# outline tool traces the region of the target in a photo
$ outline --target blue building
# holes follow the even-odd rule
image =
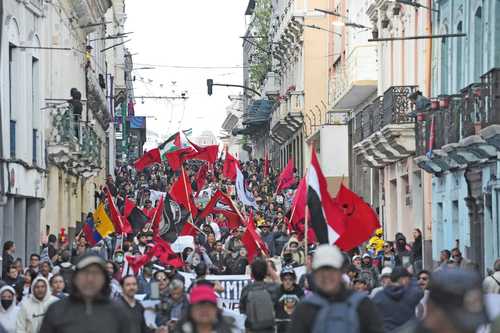
[[[440,13],[433,13],[433,34],[465,34],[465,37],[435,39],[433,43],[433,83],[430,107],[417,113],[416,126],[416,160],[419,167],[433,174],[432,195],[432,235],[433,259],[438,261],[440,250],[459,247],[465,257],[475,263],[483,271],[492,266],[495,259],[500,257],[500,165],[498,157],[500,152],[500,0],[435,0],[433,5]]]

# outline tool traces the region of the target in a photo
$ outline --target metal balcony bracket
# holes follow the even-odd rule
[[[365,163],[369,166],[373,168],[383,168],[384,164],[376,160],[373,156],[368,153],[362,143],[360,143],[353,146],[353,152],[357,155],[358,155],[362,156]]]
[[[371,156],[373,160],[377,162],[379,164],[384,164],[382,165],[388,164],[393,162],[393,160],[389,158],[385,155],[380,152],[373,144],[373,142],[366,140],[360,143],[363,147],[367,155]]]

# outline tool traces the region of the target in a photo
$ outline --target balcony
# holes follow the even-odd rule
[[[330,82],[329,100],[330,109],[353,109],[377,91],[377,81],[376,46],[372,45],[366,46],[356,46],[345,62],[336,72]]]
[[[492,69],[481,77],[481,82],[472,84],[461,90],[460,94],[448,96],[441,96],[433,102],[431,108],[419,114],[417,118],[416,128],[417,164],[423,169],[431,173],[439,175],[443,172],[480,163],[484,163],[496,157],[500,146],[500,69]]]
[[[385,165],[389,164],[413,154],[415,150],[414,129],[414,124],[412,119],[407,115],[413,111],[413,105],[407,97],[416,90],[416,86],[393,86],[386,91],[383,96],[378,97],[370,104],[356,114],[349,122],[351,129],[353,150],[357,155],[361,155],[363,160],[372,167],[381,168]]]
[[[278,74],[273,72],[272,72],[267,73],[267,74],[263,84],[263,92],[266,96],[271,97],[275,97],[279,95],[280,89],[280,78]]]
[[[59,106],[50,110],[50,121],[51,125],[47,145],[47,154],[50,162],[55,165],[75,175],[82,176],[86,178],[96,174],[101,168],[101,147],[102,143],[94,129],[80,120],[78,116],[74,115],[70,106]]]
[[[286,99],[282,101],[273,113],[271,117],[270,130],[270,135],[273,140],[279,144],[283,144],[297,132],[302,127],[303,121],[304,95],[302,91],[292,91],[287,94]]]

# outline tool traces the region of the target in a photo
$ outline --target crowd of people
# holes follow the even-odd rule
[[[15,244],[11,241],[4,242],[0,294],[0,323],[4,332],[159,332],[303,332],[450,332],[469,333],[491,324],[491,332],[500,332],[499,321],[495,323],[484,302],[484,294],[500,294],[500,259],[495,262],[493,273],[481,281],[474,264],[465,259],[458,248],[441,251],[441,259],[432,270],[424,270],[422,262],[422,232],[415,228],[410,242],[401,232],[394,236],[394,242],[385,240],[383,230],[379,228],[367,242],[347,253],[334,246],[317,244],[304,235],[303,229],[292,228],[288,222],[293,198],[299,179],[288,189],[277,191],[277,174],[262,159],[239,163],[246,187],[257,201],[252,213],[257,232],[267,248],[250,260],[244,242],[245,224],[235,226],[221,209],[199,220],[192,210],[202,211],[216,191],[221,191],[233,200],[241,219],[247,218],[251,211],[236,199],[234,182],[223,176],[223,161],[219,160],[200,178],[201,161],[185,162],[185,169],[193,194],[193,207],[179,207],[177,219],[170,219],[171,225],[162,227],[161,237],[171,244],[187,223],[194,227],[193,245],[184,248],[171,264],[154,256],[134,267],[148,253],[157,236],[148,224],[153,218],[161,196],[167,196],[181,172],[170,169],[168,163],[154,165],[138,173],[132,165],[120,165],[96,194],[96,204],[106,201],[106,191],[110,192],[123,215],[127,200],[132,200],[149,221],[136,232],[126,235],[110,235],[96,242],[80,231],[74,239],[51,234],[38,253],[31,254],[27,263],[16,257]],[[242,289],[239,299],[239,313],[246,316],[243,328],[228,311],[223,311],[219,296],[225,289],[209,275],[251,275],[251,282]],[[147,300],[159,300],[151,309],[145,306]],[[155,314],[153,321],[145,317],[147,310]],[[185,272],[195,276],[194,280],[187,281]]]

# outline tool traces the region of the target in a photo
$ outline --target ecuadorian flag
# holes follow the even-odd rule
[[[93,215],[93,219],[95,227],[97,231],[103,238],[114,232],[115,230],[112,222],[106,213],[104,205],[105,204],[101,202],[96,210]]]

